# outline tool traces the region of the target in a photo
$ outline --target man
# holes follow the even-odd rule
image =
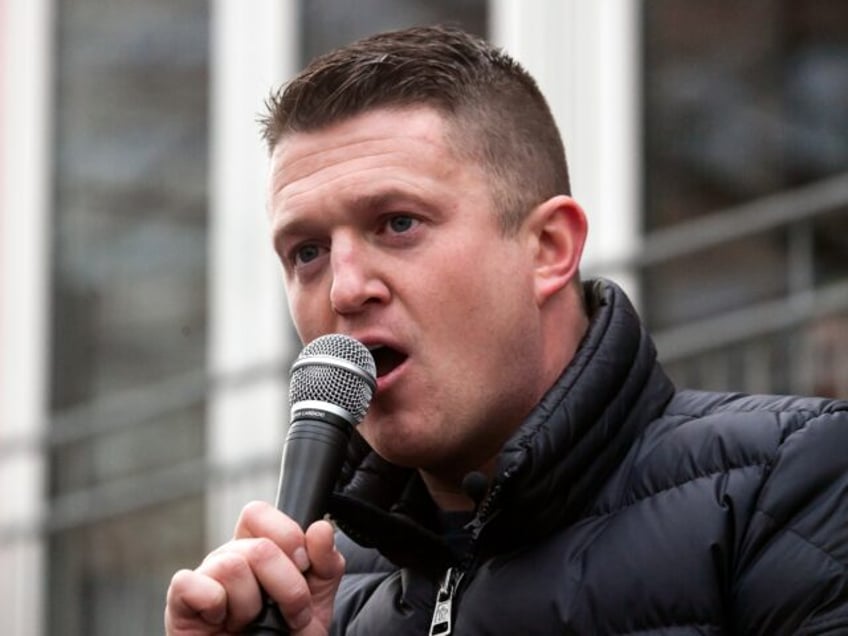
[[[176,573],[170,586],[165,621],[170,636],[240,633],[260,609],[260,586],[276,601],[294,634],[797,634],[848,633],[848,403],[805,398],[717,394],[675,390],[655,359],[655,350],[624,293],[608,281],[579,282],[578,268],[587,228],[584,212],[570,196],[564,152],[554,121],[533,80],[511,58],[459,30],[433,27],[377,35],[318,59],[270,100],[265,130],[271,153],[269,208],[275,248],[283,265],[292,318],[304,343],[330,331],[350,334],[374,350],[379,386],[329,506],[338,531],[323,520],[305,530],[267,504],[249,503],[238,520],[233,541],[212,552],[196,570]]]

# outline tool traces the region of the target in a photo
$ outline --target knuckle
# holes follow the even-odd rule
[[[184,568],[175,572],[171,578],[169,590],[177,590],[187,584],[192,574],[192,571]]]
[[[267,563],[279,558],[282,553],[281,549],[271,540],[265,537],[261,537],[251,541],[247,549],[248,557],[251,563],[258,564],[262,564]]]
[[[251,501],[242,508],[238,521],[238,526],[246,525],[249,527],[267,513],[269,506],[266,502],[260,501]]]
[[[288,605],[291,607],[300,608],[305,607],[311,603],[311,592],[305,579],[302,578],[292,582],[289,586],[286,593]]]
[[[204,565],[209,569],[212,576],[222,582],[232,581],[241,578],[250,573],[250,568],[243,555],[235,552],[220,552],[210,557]]]
[[[190,579],[192,575],[191,571],[185,569],[181,569],[174,573],[170,581],[166,594],[166,605],[170,607],[174,602],[190,584]]]
[[[230,550],[230,546],[232,542],[229,542],[215,548],[205,555],[203,559],[200,564],[199,569],[211,561],[215,559],[220,555],[225,553]]]

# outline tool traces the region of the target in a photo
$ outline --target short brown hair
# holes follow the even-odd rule
[[[454,27],[428,26],[376,34],[316,58],[300,73],[268,98],[266,115],[261,119],[262,133],[270,151],[289,133],[313,131],[375,108],[428,105],[442,113],[449,127],[446,141],[459,159],[473,161],[482,166],[490,181],[491,195],[505,233],[513,232],[532,208],[556,194],[570,194],[568,171],[562,140],[549,108],[534,79],[513,58],[482,40]]]

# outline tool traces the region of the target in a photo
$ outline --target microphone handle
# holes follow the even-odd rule
[[[345,419],[326,412],[311,412],[312,416],[321,415],[325,419],[297,419],[290,425],[283,451],[276,503],[277,508],[295,521],[305,530],[310,524],[324,516],[328,500],[343,465],[352,427]],[[277,605],[263,590],[263,607],[259,614],[243,633],[248,636],[272,636],[287,635],[291,633]]]

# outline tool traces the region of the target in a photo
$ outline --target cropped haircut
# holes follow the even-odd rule
[[[570,193],[568,170],[562,140],[548,105],[534,79],[510,55],[455,27],[427,26],[376,34],[315,58],[302,72],[268,97],[267,112],[261,119],[262,135],[271,152],[288,134],[315,131],[376,108],[433,107],[446,121],[446,142],[458,160],[474,162],[483,169],[502,229],[507,235],[516,231],[529,211],[552,196]]]

